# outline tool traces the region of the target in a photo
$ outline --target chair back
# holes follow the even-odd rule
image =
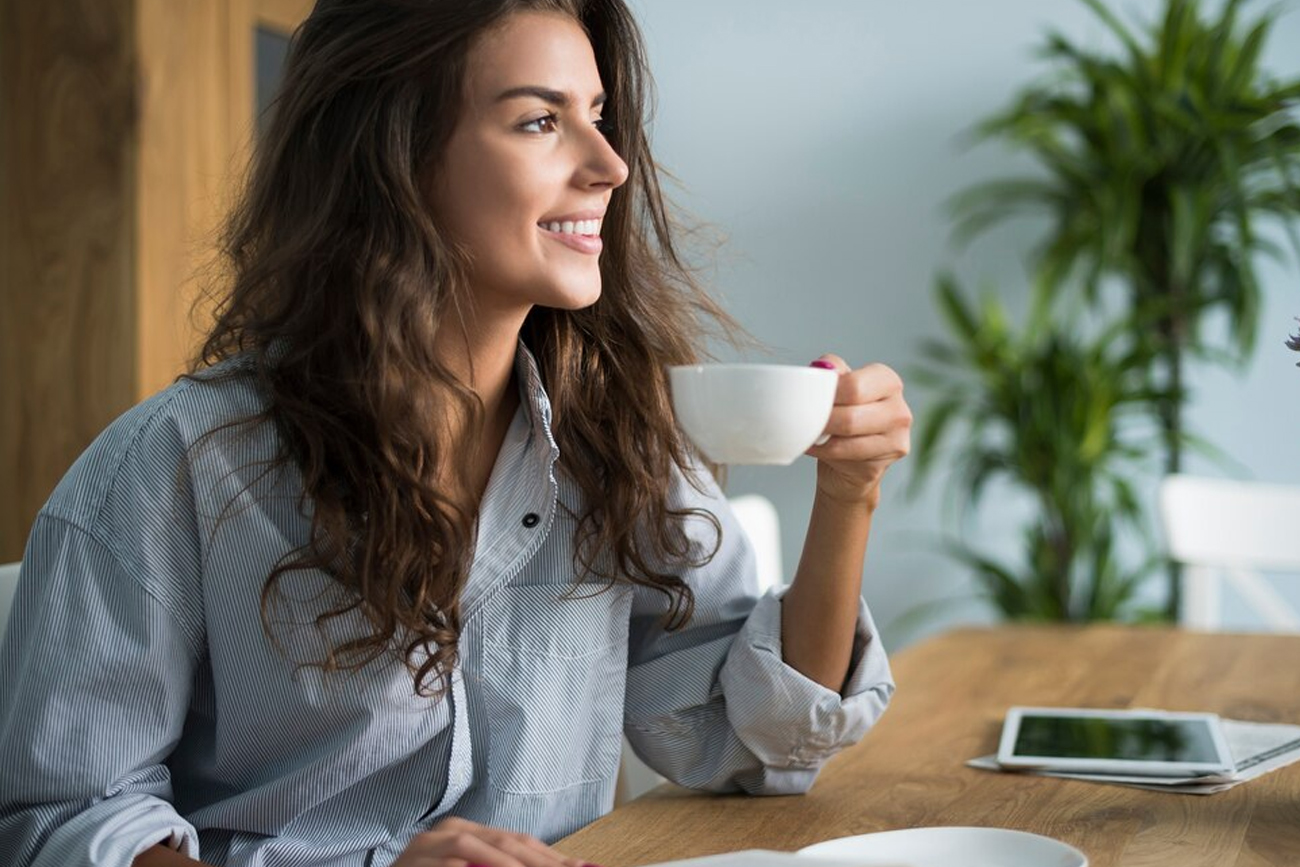
[[[1169,556],[1184,567],[1181,624],[1198,629],[1218,629],[1222,622],[1222,590],[1230,585],[1274,631],[1300,631],[1300,614],[1261,573],[1300,573],[1300,486],[1229,480],[1174,474],[1161,481],[1160,509]]]
[[[2,642],[7,628],[9,615],[16,592],[21,563],[19,562],[0,564],[0,642]]]
[[[749,539],[756,553],[759,590],[764,593],[785,583],[783,569],[778,515],[774,504],[762,495],[748,494],[729,499],[731,508]]]

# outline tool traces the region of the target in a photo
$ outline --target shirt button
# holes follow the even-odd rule
[[[530,512],[523,517],[522,522],[523,526],[527,528],[532,528],[538,525],[540,518],[538,514]]]

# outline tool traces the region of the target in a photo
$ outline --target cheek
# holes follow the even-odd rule
[[[473,246],[490,245],[489,249],[504,254],[506,247],[535,242],[536,222],[545,212],[546,204],[534,183],[509,166],[497,166],[492,170],[467,174],[456,180],[459,191],[456,221],[462,230],[462,239]]]
[[[511,197],[513,184],[509,168],[500,164],[483,142],[470,138],[453,139],[444,161],[441,181],[433,198],[435,216],[454,240],[476,250],[495,233],[499,235],[503,216],[512,210]]]

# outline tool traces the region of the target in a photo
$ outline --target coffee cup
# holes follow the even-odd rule
[[[838,377],[837,371],[796,365],[736,363],[674,366],[668,368],[673,404],[679,426],[707,459],[718,464],[788,465],[818,441],[826,426],[833,406]]]

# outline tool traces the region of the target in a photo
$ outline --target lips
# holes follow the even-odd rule
[[[599,254],[603,248],[603,243],[599,234],[580,234],[574,231],[552,230],[547,226],[539,224],[539,229],[545,237],[580,253],[591,255]]]
[[[583,254],[592,255],[600,253],[603,248],[603,244],[600,234],[603,212],[597,211],[585,211],[545,218],[538,222],[538,228],[547,238]]]
[[[538,223],[542,228],[554,233],[573,234],[593,236],[599,235],[601,222],[597,218],[588,220],[577,220],[553,221]]]

